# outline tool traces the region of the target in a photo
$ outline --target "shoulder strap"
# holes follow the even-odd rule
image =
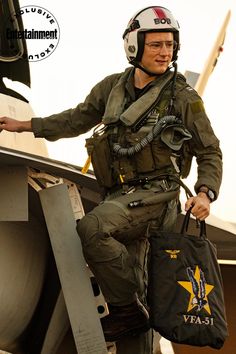
[[[174,74],[173,71],[169,71],[158,79],[158,85],[154,85],[144,94],[140,98],[134,102],[124,111],[125,97],[125,84],[131,72],[130,68],[125,71],[111,91],[108,99],[105,112],[102,120],[104,125],[116,123],[120,120],[127,126],[132,127],[146,116],[153,108],[157,103],[163,90],[168,86],[172,79]]]
[[[121,76],[118,81],[114,86],[111,91],[109,95],[104,114],[102,119],[102,123],[106,125],[115,123],[119,120],[120,116],[124,109],[125,101],[125,84],[127,80],[133,69],[134,68],[127,68]]]
[[[134,102],[121,114],[120,119],[126,126],[133,127],[138,124],[139,124],[142,119],[147,116],[148,113],[155,107],[157,103],[160,98],[161,94],[166,88],[172,80],[174,74],[171,70],[167,73],[158,79],[158,85],[155,85],[152,87],[144,94],[137,100]]]

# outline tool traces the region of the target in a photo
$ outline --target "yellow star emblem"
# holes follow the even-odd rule
[[[215,286],[206,283],[204,284],[200,284],[201,280],[201,269],[197,266],[196,266],[194,275],[195,289],[193,288],[194,286],[192,282],[193,281],[178,281],[179,284],[187,290],[190,294],[190,298],[188,306],[187,312],[191,311],[193,308],[199,305],[198,299],[201,298],[201,299],[203,303],[202,309],[203,308],[210,314],[211,314],[211,310],[208,302],[208,298],[207,297],[214,287]],[[204,296],[201,296],[200,292],[203,285],[204,287]]]

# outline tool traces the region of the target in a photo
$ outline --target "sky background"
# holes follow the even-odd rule
[[[122,35],[129,20],[136,11],[146,6],[157,5],[166,7],[172,11],[180,25],[180,33],[181,49],[179,53],[178,66],[179,71],[183,73],[187,70],[199,72],[202,70],[228,10],[232,11],[225,41],[224,50],[219,59],[216,67],[209,80],[203,96],[206,110],[216,134],[220,140],[224,159],[224,173],[220,196],[217,202],[212,205],[212,214],[229,221],[235,222],[236,176],[236,112],[235,108],[236,94],[235,86],[236,78],[235,58],[236,44],[236,0],[174,0],[153,2],[142,0],[120,0],[115,2],[107,0],[91,1],[70,0],[66,1],[49,0],[20,0],[20,6],[33,5],[42,6],[55,16],[60,26],[60,40],[57,48],[47,59],[30,63],[31,77],[31,89],[22,86],[21,90],[31,103],[36,116],[47,116],[73,107],[82,102],[95,84],[106,76],[116,72],[121,72],[128,66],[123,47]],[[47,144],[50,157],[56,159],[79,165],[83,165],[86,159],[84,144],[85,135],[78,138],[66,139]],[[192,191],[196,176],[195,167],[187,183]]]

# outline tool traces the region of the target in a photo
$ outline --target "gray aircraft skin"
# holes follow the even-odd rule
[[[106,304],[93,277],[87,269],[82,255],[81,248],[75,229],[75,221],[94,207],[101,201],[103,191],[99,187],[92,171],[82,175],[80,167],[51,159],[47,155],[47,151],[41,139],[35,139],[31,133],[18,134],[4,132],[0,133],[0,192],[1,196],[0,213],[0,349],[13,354],[90,354],[114,353],[114,346],[105,343],[98,316],[106,315]],[[30,104],[22,95],[6,87],[3,81],[5,77],[14,81],[18,81],[30,87],[30,75],[26,44],[24,39],[14,45],[20,51],[12,55],[9,43],[4,42],[5,34],[4,20],[9,17],[12,10],[19,11],[18,0],[0,0],[0,75],[0,115],[10,115],[9,110],[16,113],[16,118],[20,120],[17,111],[20,106],[21,119],[29,119],[32,111]],[[236,289],[233,279],[234,265],[236,261],[236,225],[210,216],[207,225],[208,238],[216,244],[226,290],[226,303],[228,311],[229,328],[235,329],[236,308],[231,298]],[[138,340],[128,337],[125,341],[117,344],[116,354],[137,354],[140,349]],[[226,346],[220,352],[229,354],[235,347],[235,339],[230,338]],[[18,28],[23,30],[23,23],[18,16]],[[195,228],[195,220],[190,221],[190,232]],[[179,353],[180,347],[174,346],[175,353]],[[197,353],[206,353],[200,348]],[[157,347],[154,353],[161,353]],[[184,353],[183,346],[180,353]]]

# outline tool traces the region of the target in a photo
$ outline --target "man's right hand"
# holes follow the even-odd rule
[[[31,120],[29,121],[21,121],[7,117],[3,116],[4,117],[0,117],[0,133],[3,129],[4,130],[11,132],[22,132],[26,131],[30,132],[32,131]]]

